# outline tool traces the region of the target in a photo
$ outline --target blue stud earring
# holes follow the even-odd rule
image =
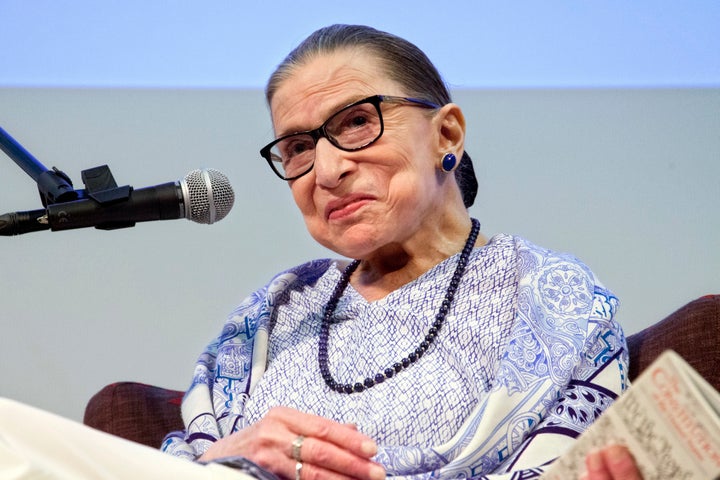
[[[453,171],[457,166],[457,160],[456,156],[452,153],[446,153],[442,159],[441,167],[444,172],[449,173]]]

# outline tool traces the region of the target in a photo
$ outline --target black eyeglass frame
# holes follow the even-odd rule
[[[314,166],[314,158],[306,170],[299,174],[291,177],[286,177],[276,168],[271,151],[276,144],[291,137],[299,135],[308,135],[313,139],[315,147],[320,138],[326,138],[332,145],[341,150],[350,152],[360,150],[366,148],[376,142],[384,134],[384,123],[380,103],[391,103],[433,109],[438,109],[440,106],[432,102],[418,98],[383,95],[373,95],[347,105],[332,114],[322,125],[315,129],[291,133],[278,138],[268,144],[260,150],[260,154],[267,162],[275,174],[283,180],[289,181],[294,180],[303,176],[310,172]],[[339,114],[348,109],[364,103],[369,103],[373,105],[377,112],[380,125],[380,129],[378,134],[375,138],[360,146],[351,148],[347,148],[339,145],[335,139],[327,133],[326,126]]]

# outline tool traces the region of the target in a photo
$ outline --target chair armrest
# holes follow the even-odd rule
[[[630,368],[629,375],[631,380],[635,379],[663,350],[672,349],[685,359],[702,376],[716,389],[720,390],[720,349],[717,344],[720,339],[720,295],[707,295],[690,302],[659,322],[627,338],[630,357]]]
[[[159,448],[165,435],[172,431],[184,429],[180,411],[180,405],[184,392],[133,382],[120,382],[107,385],[91,398],[85,410],[84,423],[89,426],[155,448]]]

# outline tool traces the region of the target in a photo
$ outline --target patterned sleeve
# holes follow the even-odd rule
[[[281,273],[274,277],[270,283],[248,297],[231,313],[218,337],[212,341],[198,359],[191,384],[183,399],[182,406],[182,416],[186,427],[184,431],[171,432],[164,439],[161,450],[167,453],[192,460],[198,458],[217,440],[245,427],[244,406],[257,382],[265,371],[267,360],[267,343],[271,317],[277,298],[298,281],[311,282],[332,263],[327,258],[307,263]]]
[[[627,346],[622,330],[614,318],[617,302],[616,298],[601,287],[596,287],[588,328],[589,334],[568,383],[548,409],[545,417],[528,421],[529,432],[519,447],[495,472],[509,474],[506,478],[534,478],[543,472],[542,466],[550,463],[569,447],[576,438],[593,423],[628,386],[627,372],[628,360]]]
[[[514,417],[507,432],[508,455],[497,452],[499,462],[490,475],[475,477],[488,479],[535,478],[542,474],[543,468],[563,453],[629,385],[627,375],[629,358],[624,333],[614,317],[619,300],[603,286],[586,266],[573,257],[544,250],[534,246],[527,246],[518,250],[522,258],[518,306],[518,320],[515,333],[502,361],[504,368],[497,377],[508,396],[532,391],[532,382],[550,385],[542,399],[524,403],[520,414]]]
[[[211,342],[199,357],[196,364],[191,385],[183,398],[182,415],[187,430],[168,433],[164,440],[160,450],[173,455],[194,460],[207,450],[211,444],[223,435],[231,419],[227,409],[246,396],[251,381],[253,345],[266,309],[267,286],[244,300],[231,314],[224,325],[220,335]]]

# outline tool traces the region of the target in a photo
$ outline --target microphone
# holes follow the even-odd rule
[[[211,224],[224,218],[232,208],[234,201],[234,192],[226,176],[215,169],[192,170],[182,180],[139,189],[127,188],[126,197],[118,201],[104,199],[102,191],[92,193],[89,198],[47,205],[46,210],[38,210],[8,213],[0,216],[0,236],[9,236],[43,230],[57,231],[88,227],[109,230],[134,226],[136,222],[185,218],[197,223]]]

